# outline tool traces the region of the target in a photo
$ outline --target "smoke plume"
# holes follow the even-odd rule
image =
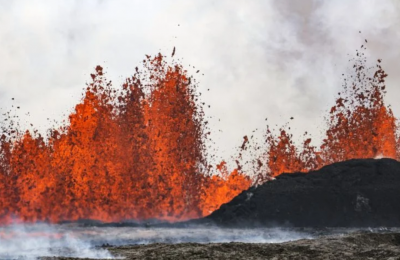
[[[265,117],[271,125],[280,126],[293,117],[293,134],[298,136],[307,130],[318,138],[324,127],[321,117],[334,101],[334,96],[341,85],[340,75],[349,67],[347,54],[354,55],[355,50],[368,39],[368,54],[372,59],[383,58],[383,66],[389,75],[387,102],[392,105],[394,114],[400,114],[400,106],[395,99],[400,93],[396,83],[400,80],[398,43],[400,35],[398,28],[400,24],[399,5],[396,0],[336,1],[306,0],[301,2],[285,1],[227,1],[150,1],[74,1],[4,1],[0,2],[0,55],[2,59],[0,66],[0,103],[3,111],[13,106],[22,106],[19,113],[23,123],[31,123],[43,131],[52,124],[48,121],[65,119],[77,101],[93,67],[98,64],[105,66],[110,78],[120,82],[133,71],[145,54],[170,53],[176,47],[175,57],[181,58],[191,74],[199,80],[204,101],[211,106],[206,110],[216,143],[222,157],[231,156],[234,148],[240,145],[241,137],[255,129],[265,129]]]

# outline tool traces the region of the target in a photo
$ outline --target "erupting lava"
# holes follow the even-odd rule
[[[69,125],[52,131],[47,140],[38,134],[27,131],[21,137],[11,124],[8,129],[4,129],[1,139],[0,186],[0,216],[3,223],[15,217],[23,221],[43,221],[56,222],[64,220],[95,219],[106,221],[117,221],[127,219],[143,220],[153,218],[173,221],[199,217],[210,213],[251,185],[250,179],[236,170],[231,175],[223,168],[223,175],[211,176],[205,157],[204,139],[203,112],[196,102],[198,98],[195,92],[195,86],[180,65],[168,66],[161,55],[152,58],[148,56],[144,63],[144,72],[137,69],[135,74],[124,83],[121,91],[111,88],[111,82],[106,81],[101,66],[96,67],[96,73],[91,75],[93,82],[88,85],[82,102],[75,107],[75,111],[69,116]]]
[[[283,172],[310,171],[334,162],[355,158],[383,157],[400,158],[400,139],[397,133],[396,121],[391,110],[386,107],[383,100],[385,92],[384,80],[387,76],[378,63],[376,73],[369,78],[363,54],[359,54],[361,58],[355,64],[355,75],[350,82],[346,82],[327,119],[328,129],[322,145],[318,148],[311,145],[311,139],[306,140],[301,148],[296,147],[289,132],[282,128],[279,136],[275,136],[268,130],[266,136],[268,149],[261,158],[256,159],[258,166],[266,165],[268,167],[252,180],[243,173],[239,163],[237,169],[229,171],[224,161],[215,167],[219,174],[210,174],[212,166],[207,163],[205,141],[208,134],[205,130],[204,114],[196,93],[196,85],[179,64],[168,65],[161,54],[153,58],[149,56],[144,60],[144,70],[137,69],[134,75],[127,79],[120,90],[114,89],[106,79],[100,66],[96,67],[96,73],[91,75],[93,81],[87,87],[83,98],[69,117],[69,124],[49,132],[49,136],[45,138],[36,132],[20,132],[13,122],[2,128],[0,158],[0,223],[8,223],[13,218],[28,222],[41,221],[56,222],[65,220],[94,219],[105,221],[118,221],[126,219],[144,220],[152,218],[173,221],[199,217],[207,215],[255,183],[262,182]],[[246,136],[242,150],[248,141]]]
[[[354,66],[354,74],[345,80],[342,92],[338,94],[335,105],[331,109],[326,120],[328,128],[326,132],[326,137],[319,149],[311,145],[311,138],[306,139],[300,149],[295,146],[291,136],[282,128],[279,136],[275,136],[267,129],[266,140],[270,150],[260,159],[266,161],[268,168],[268,173],[263,172],[259,174],[259,180],[265,181],[267,176],[275,176],[285,172],[304,172],[315,170],[331,163],[358,158],[370,158],[385,157],[400,160],[400,138],[396,119],[391,110],[385,106],[384,101],[386,74],[380,64],[379,59],[373,74],[370,73],[373,68],[365,68],[366,60],[364,53],[358,53]]]

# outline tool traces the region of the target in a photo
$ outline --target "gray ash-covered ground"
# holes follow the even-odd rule
[[[110,252],[131,259],[278,259],[364,259],[400,259],[400,234],[396,233],[387,234],[359,233],[346,236],[334,237],[327,237],[311,240],[301,240],[279,244],[218,243],[214,244],[205,244],[187,243],[171,245],[169,244],[154,244],[138,246],[129,246],[109,248]]]
[[[211,223],[221,226],[284,226],[307,227],[400,227],[400,162],[389,159],[358,159],[333,164],[324,167],[319,170],[305,174],[304,173],[282,174],[275,179],[257,187],[253,187],[243,192],[228,203],[223,205],[209,216],[204,219],[193,221],[197,223]]]
[[[202,244],[198,243],[162,244],[158,243],[145,245],[131,245],[114,247],[110,246],[105,247],[114,255],[128,259],[277,259],[360,259],[400,259],[400,233],[381,233],[359,232],[343,236],[326,236],[315,239],[305,239],[289,242],[275,244],[261,243],[212,243]],[[77,259],[75,258],[56,258],[59,259]]]

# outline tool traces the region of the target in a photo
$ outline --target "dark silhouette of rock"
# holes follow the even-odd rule
[[[221,226],[249,227],[254,226],[282,226],[311,227],[400,227],[400,162],[390,159],[356,159],[325,166],[319,170],[306,173],[282,174],[275,179],[257,187],[253,187],[243,192],[228,203],[223,205],[209,216],[204,219],[197,221],[197,223],[214,223]]]

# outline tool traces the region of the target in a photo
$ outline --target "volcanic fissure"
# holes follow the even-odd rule
[[[326,118],[326,136],[320,146],[311,146],[311,138],[306,137],[302,145],[296,145],[287,127],[283,127],[276,136],[268,127],[265,134],[266,148],[262,155],[252,159],[254,166],[252,172],[244,172],[240,155],[235,169],[229,170],[225,161],[213,166],[207,160],[206,141],[210,134],[197,90],[197,84],[178,62],[168,63],[160,53],[154,57],[146,56],[142,69],[136,68],[135,73],[125,81],[121,89],[116,89],[105,77],[102,67],[97,66],[81,100],[64,126],[51,128],[45,138],[37,131],[22,131],[8,112],[3,122],[0,145],[0,223],[6,224],[17,219],[24,222],[46,221],[52,223],[82,219],[93,219],[110,222],[130,219],[135,220],[157,219],[171,221],[178,221],[206,216],[254,184],[261,184],[282,173],[312,171],[332,163],[357,158],[385,157],[400,160],[400,138],[396,119],[389,107],[384,102],[386,74],[378,61],[375,67],[367,68],[365,55],[359,51],[354,62],[354,73],[345,79],[343,88]],[[246,135],[240,149],[245,150],[249,141]]]

